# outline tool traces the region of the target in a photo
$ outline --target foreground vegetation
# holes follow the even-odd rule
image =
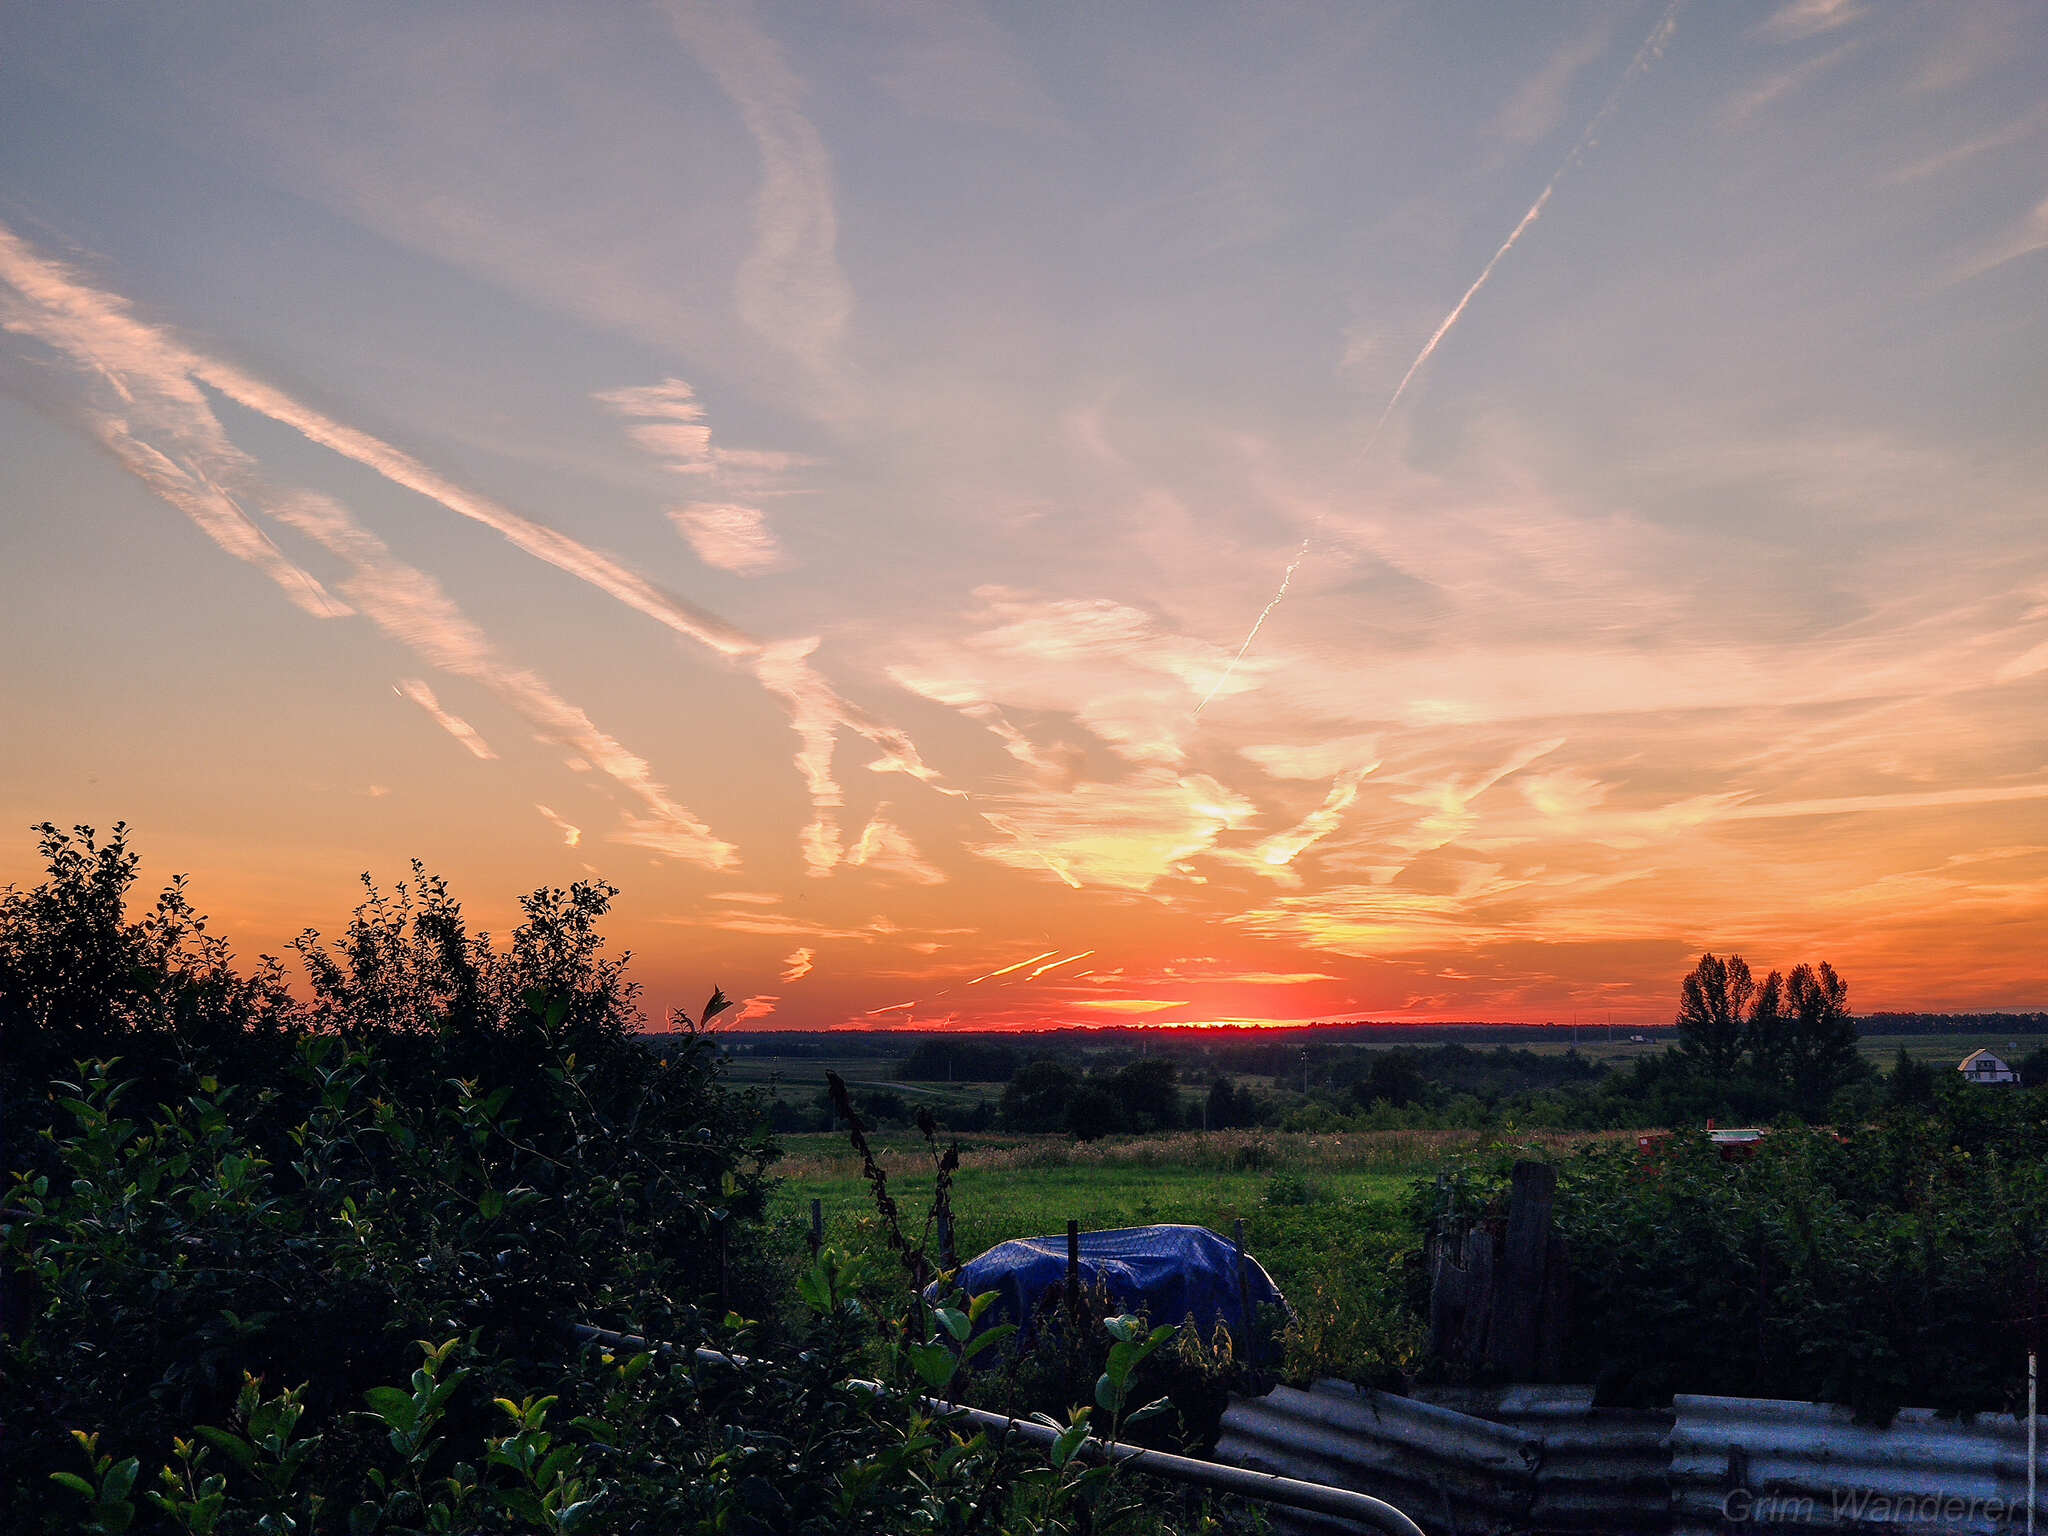
[[[764,1218],[774,1148],[756,1105],[724,1088],[702,1026],[724,1007],[718,995],[655,1055],[640,1042],[635,993],[597,932],[613,892],[599,884],[535,892],[505,945],[468,932],[447,890],[424,873],[389,895],[372,890],[339,941],[301,941],[311,999],[295,1001],[274,965],[240,976],[175,884],[137,921],[125,906],[137,867],[120,828],[108,843],[44,827],[47,881],[0,897],[0,999],[7,1139],[1,1509],[8,1531],[325,1532],[1050,1531],[1178,1521],[1172,1498],[1137,1502],[1123,1482],[1075,1453],[1086,1432],[1114,1437],[1135,1417],[1140,1373],[1172,1332],[1110,1317],[1091,1332],[1084,1397],[1051,1452],[1030,1458],[932,1422],[919,1393],[949,1390],[968,1356],[1003,1342],[1000,1330],[975,1332],[969,1306],[918,1302],[930,1258],[900,1239],[885,1268],[829,1249],[787,1285]],[[672,1348],[631,1352],[578,1344],[573,1324],[639,1329]]]

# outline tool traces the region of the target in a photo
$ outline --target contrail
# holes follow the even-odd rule
[[[1616,108],[1629,84],[1660,57],[1672,36],[1683,0],[1672,0],[1601,108],[1595,113],[1536,199],[1415,357],[1389,397],[1356,456],[1361,460],[1369,455],[1397,406],[1418,374],[1522,235],[1538,220],[1563,177],[1574,168],[1595,141],[1601,127]],[[1234,673],[1271,614],[1286,595],[1292,579],[1308,554],[1327,513],[1320,510],[1285,572],[1275,594],[1255,620],[1239,650],[1193,712],[1197,719]]]

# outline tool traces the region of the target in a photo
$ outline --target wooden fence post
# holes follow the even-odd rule
[[[1515,1381],[1529,1381],[1536,1371],[1542,1347],[1539,1335],[1542,1327],[1556,1178],[1554,1166],[1525,1159],[1514,1164],[1508,1215],[1490,1322],[1486,1336],[1485,1365]]]
[[[822,1199],[814,1198],[810,1203],[810,1224],[809,1243],[810,1251],[814,1259],[820,1254],[823,1245],[824,1223]]]

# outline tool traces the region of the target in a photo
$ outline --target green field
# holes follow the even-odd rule
[[[837,1057],[749,1055],[726,1056],[723,1063],[726,1080],[737,1088],[762,1090],[785,1102],[807,1106],[825,1090],[827,1071],[836,1072],[858,1093],[863,1084],[887,1088],[913,1104],[928,1103],[941,1118],[956,1118],[973,1109],[980,1101],[999,1102],[1004,1084],[997,1082],[946,1084],[898,1082],[892,1076],[899,1059],[891,1056],[851,1054]]]
[[[1203,1225],[1228,1236],[1242,1219],[1248,1247],[1285,1287],[1321,1272],[1370,1233],[1387,1233],[1398,1225],[1397,1206],[1412,1181],[1459,1153],[1497,1142],[1480,1132],[1411,1131],[1328,1134],[1229,1131],[1176,1133],[1081,1144],[1062,1136],[993,1135],[964,1139],[953,1199],[958,1253],[963,1260],[1009,1238],[1063,1234],[1069,1219],[1090,1230],[1169,1222]],[[787,1136],[774,1215],[807,1227],[811,1200],[821,1200],[828,1243],[870,1249],[878,1246],[872,1198],[843,1136]],[[933,1184],[929,1154],[915,1137],[876,1137],[879,1157],[913,1238],[929,1209]],[[1547,1133],[1518,1139],[1552,1154],[1594,1138],[1590,1133]]]
[[[1861,1036],[1857,1048],[1869,1060],[1882,1067],[1893,1061],[1902,1045],[1913,1059],[1932,1062],[1953,1068],[1965,1057],[1977,1049],[1988,1049],[2011,1065],[2017,1065],[2021,1059],[2048,1041],[2037,1035],[2015,1035],[1994,1030],[1969,1033],[1943,1033]]]

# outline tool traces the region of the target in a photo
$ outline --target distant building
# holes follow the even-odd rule
[[[1966,1080],[1972,1083],[1997,1084],[2016,1084],[2020,1081],[2018,1072],[1988,1050],[1980,1049],[1973,1052],[1959,1063],[1958,1070]]]

